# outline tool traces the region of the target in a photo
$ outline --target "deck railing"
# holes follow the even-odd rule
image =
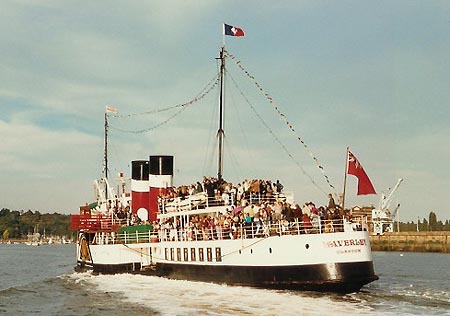
[[[110,232],[114,231],[119,227],[128,224],[127,220],[118,219],[110,215],[95,214],[81,214],[79,215],[71,214],[70,230],[77,231],[103,232]]]
[[[161,214],[165,214],[175,212],[202,209],[215,206],[227,206],[225,207],[239,206],[241,201],[235,201],[233,195],[230,195],[227,199],[220,196],[209,196],[204,192],[202,192],[197,194],[189,195],[185,197],[179,197],[167,199],[161,199],[159,205],[160,203]],[[274,204],[276,202],[286,203],[285,202],[293,203],[293,193],[289,192],[285,192],[283,193],[275,193],[269,196],[258,193],[249,193],[246,197],[247,202],[251,204],[264,203]]]
[[[350,222],[340,219],[334,220],[321,220],[314,224],[301,222],[297,220],[292,222],[282,221],[266,223],[254,223],[234,225],[227,227],[220,226],[199,228],[191,227],[186,229],[164,228],[146,231],[132,230],[130,225],[127,230],[119,234],[114,232],[109,233],[105,232],[97,232],[92,243],[97,244],[115,244],[120,243],[131,244],[135,243],[189,241],[201,241],[231,239],[245,239],[264,238],[272,236],[315,234],[323,234],[337,232],[365,230],[365,228],[360,224],[364,221],[356,221]]]

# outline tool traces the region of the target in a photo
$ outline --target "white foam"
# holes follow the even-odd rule
[[[132,303],[144,305],[157,311],[162,315],[241,315],[245,314],[262,316],[271,315],[326,315],[331,313],[336,316],[345,315],[379,315],[373,309],[360,303],[360,301],[331,294],[313,294],[302,292],[277,291],[244,287],[222,285],[199,282],[181,281],[155,277],[123,274],[119,275],[102,275],[94,276],[90,274],[79,274],[79,280],[91,284],[96,291],[117,293],[127,301]]]

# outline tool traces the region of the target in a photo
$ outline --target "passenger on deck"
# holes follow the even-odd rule
[[[250,219],[250,223],[253,219],[254,215],[253,204],[250,204],[246,206],[243,211],[246,215],[248,214]]]
[[[134,215],[131,216],[130,225],[139,225],[140,221],[139,217],[138,216],[134,214]]]
[[[274,220],[276,220],[277,221],[282,219],[282,210],[283,210],[282,206],[280,202],[275,202],[273,209]]]
[[[277,193],[281,193],[283,189],[283,185],[281,184],[279,180],[276,180],[275,187],[275,189]]]
[[[302,213],[303,215],[307,215],[309,217],[311,214],[311,210],[309,204],[310,203],[305,203],[303,207],[302,208]]]
[[[267,181],[266,184],[266,190],[265,197],[265,201],[271,201],[273,196],[273,192],[274,192],[273,190],[271,181]]]
[[[307,214],[303,214],[302,220],[303,232],[306,233],[310,233],[313,226],[312,225],[310,218]]]
[[[200,193],[204,191],[202,184],[198,181],[196,183],[196,188],[195,193]]]
[[[222,234],[223,232],[222,228],[224,227],[224,216],[223,214],[219,214],[218,218],[215,219],[215,226],[217,239],[219,239],[219,240],[223,238]]]
[[[230,205],[230,197],[229,193],[228,193],[225,191],[223,192],[221,197],[224,202],[224,205]]]
[[[252,218],[251,218],[249,213],[245,213],[245,217],[244,222],[246,225],[250,225],[252,222]]]
[[[336,209],[336,205],[333,197],[331,193],[329,193],[328,196],[329,197],[328,208],[329,211],[334,211]]]
[[[294,217],[300,220],[300,222],[303,215],[302,210],[298,204],[295,204],[294,215]]]

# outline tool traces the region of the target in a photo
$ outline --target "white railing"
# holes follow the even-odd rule
[[[194,210],[217,206],[240,206],[240,201],[235,201],[232,195],[225,199],[220,196],[208,197],[205,191],[197,194],[189,195],[185,197],[178,197],[167,199],[162,199],[160,202],[160,206],[161,214],[165,214],[174,212]],[[251,204],[262,203],[269,202],[267,203],[273,204],[277,202],[285,203],[286,201],[293,205],[293,193],[285,192],[287,193],[275,193],[269,197],[258,193],[250,193],[247,197],[247,202]]]
[[[264,238],[272,236],[315,234],[324,234],[336,232],[364,230],[364,228],[354,222],[347,222],[341,219],[334,220],[320,220],[315,223],[307,222],[301,222],[297,220],[292,222],[284,221],[271,222],[267,223],[261,222],[254,222],[246,224],[237,224],[226,226],[218,225],[214,227],[199,227],[193,226],[185,229],[169,228],[161,228],[156,230],[142,231],[137,231],[128,230],[119,234],[115,233],[97,233],[93,241],[94,244],[109,244],[126,243],[124,244],[180,241],[202,241],[213,240],[236,239],[243,239]]]

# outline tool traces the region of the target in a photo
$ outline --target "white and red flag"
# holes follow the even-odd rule
[[[117,114],[118,112],[118,110],[112,107],[108,106],[106,106],[106,113],[110,113]]]
[[[357,158],[348,150],[348,157],[347,174],[353,175],[358,178],[358,188],[357,195],[361,195],[376,194],[376,192],[369,178]]]
[[[243,30],[242,29],[231,25],[225,24],[224,25],[224,35],[234,36],[238,37],[243,36],[245,35]]]

